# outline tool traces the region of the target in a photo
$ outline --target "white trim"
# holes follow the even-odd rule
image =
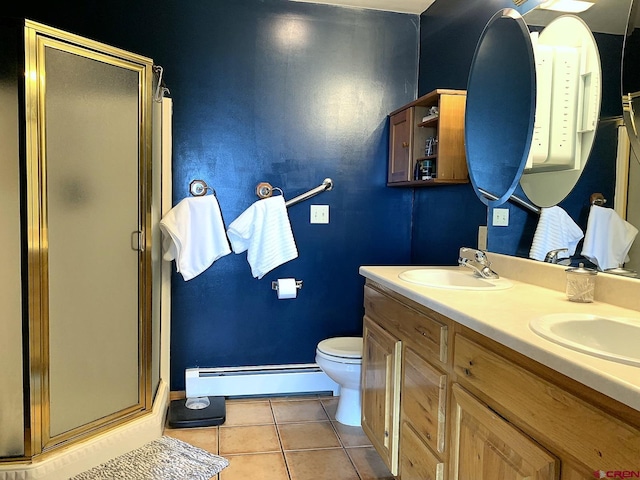
[[[630,153],[630,143],[625,124],[618,127],[618,138],[616,162],[616,178],[614,198],[614,209],[622,219],[626,219],[627,206],[628,200],[629,168]]]
[[[299,394],[327,392],[331,391],[334,396],[339,395],[340,389],[339,385],[331,379],[315,364],[278,365],[212,368],[192,368],[185,371],[186,394],[187,398],[207,396],[250,396]]]

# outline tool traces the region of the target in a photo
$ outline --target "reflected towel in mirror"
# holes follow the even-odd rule
[[[284,197],[280,195],[256,201],[229,225],[227,232],[233,251],[237,254],[247,251],[247,259],[254,277],[260,279],[267,273],[278,266],[298,257],[298,253],[290,224]]]
[[[638,232],[638,229],[620,217],[614,209],[592,205],[590,209],[584,243],[581,253],[601,270],[616,268],[628,261],[628,253]]]
[[[232,252],[225,234],[225,228],[217,199],[215,195],[188,197],[182,200],[167,213],[160,222],[160,228],[163,234],[163,259],[168,261],[175,260],[177,271],[182,274],[185,281],[190,280],[206,270],[219,258]]]
[[[578,243],[582,239],[584,235],[581,229],[561,207],[554,206],[541,209],[540,219],[534,235],[529,257],[536,260],[544,261],[547,253],[555,249],[567,248],[567,252],[559,252],[558,258],[567,258],[574,254]]]

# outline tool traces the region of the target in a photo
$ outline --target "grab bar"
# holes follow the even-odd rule
[[[333,187],[333,182],[331,178],[325,178],[322,184],[285,202],[286,207],[289,207],[306,200],[322,192],[331,190]],[[283,194],[283,190],[278,187],[272,187],[268,182],[261,182],[256,189],[256,194],[262,199],[270,197],[275,189],[276,190]]]
[[[285,203],[286,206],[289,207],[306,200],[322,192],[331,190],[333,187],[333,182],[331,178],[326,178],[323,182],[323,184],[310,190],[307,192],[297,196],[290,200]]]
[[[515,195],[511,195],[508,200],[509,200],[517,204],[534,213],[539,215],[541,212],[540,208],[533,205],[519,197]],[[478,191],[484,196],[490,200],[498,200],[499,197],[492,194],[481,188],[478,188]]]

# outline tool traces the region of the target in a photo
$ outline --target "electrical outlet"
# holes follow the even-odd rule
[[[509,209],[499,208],[493,208],[493,219],[492,226],[509,226]]]
[[[310,205],[310,223],[314,224],[329,224],[329,205]]]

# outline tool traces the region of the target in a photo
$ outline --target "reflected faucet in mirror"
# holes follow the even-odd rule
[[[568,251],[568,248],[558,248],[560,249],[555,249],[548,252],[547,253],[544,260],[545,262],[550,263],[557,264],[558,262],[558,257],[559,253]]]
[[[483,251],[467,247],[461,247],[459,253],[458,265],[472,269],[476,275],[485,278],[499,278],[499,275],[490,268],[491,263]]]

